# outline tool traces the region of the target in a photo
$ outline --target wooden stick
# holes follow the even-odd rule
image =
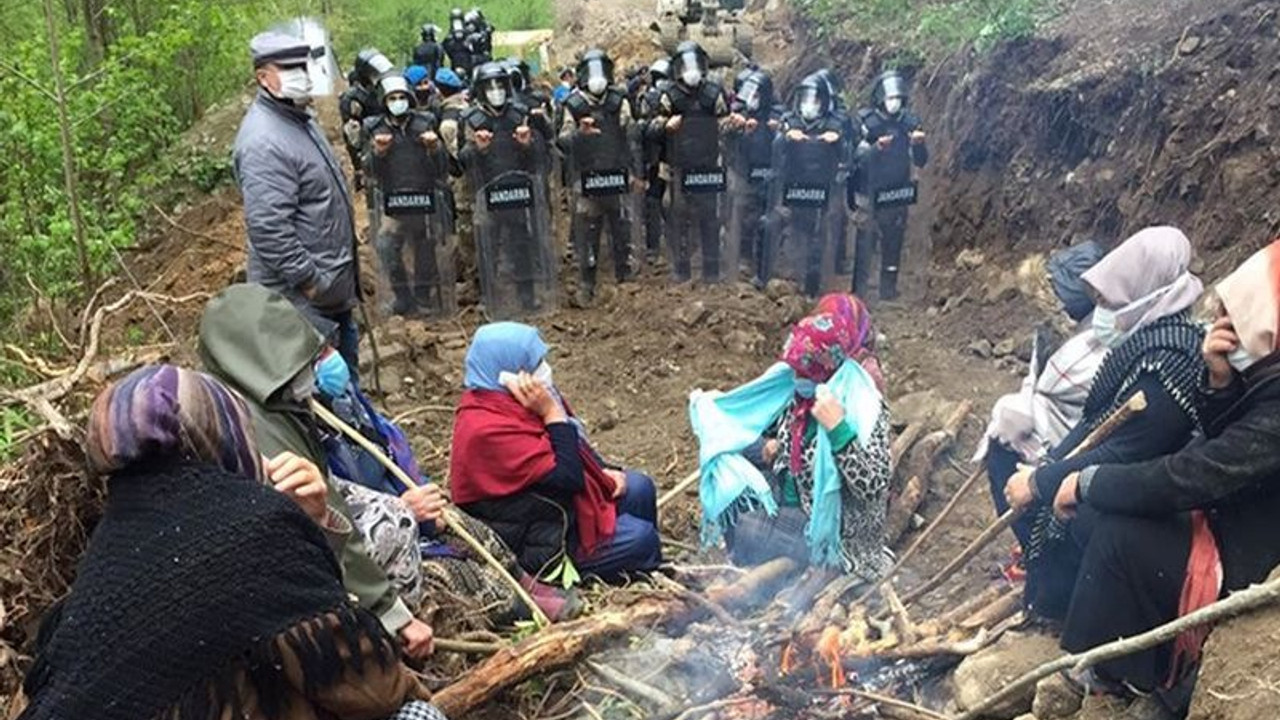
[[[1000,517],[954,559],[927,581],[903,597],[903,602],[908,605],[933,590],[947,580],[989,545],[991,541],[1012,525],[1020,514],[1019,510],[1011,509]],[[1135,415],[1145,411],[1147,404],[1145,392],[1139,391],[1094,430],[1064,458],[1070,459],[1094,448]]]
[[[931,720],[949,720],[947,716],[912,703],[895,698],[871,692],[849,688],[842,688],[834,690],[817,690],[813,692],[819,695],[834,696],[847,695],[852,696],[875,703],[893,707],[912,713],[919,717]]]
[[[657,501],[657,508],[660,509],[680,495],[701,479],[701,470],[691,473],[670,490],[662,495]]]
[[[629,677],[625,674],[609,665],[591,660],[584,663],[591,671],[607,682],[619,688],[628,694],[639,699],[649,702],[659,708],[668,707],[676,702],[670,695],[651,685]]]
[[[903,645],[914,644],[919,639],[916,626],[912,623],[905,607],[899,598],[892,584],[886,584],[883,590],[883,595],[891,613],[891,619],[896,632]]]
[[[1017,613],[1022,607],[1023,589],[1020,585],[1011,589],[995,601],[962,620],[958,625],[960,629],[968,631],[993,627],[1001,622]]]
[[[923,431],[924,427],[922,423],[911,423],[892,441],[890,452],[890,469],[896,469]]]
[[[1126,638],[1101,645],[1081,653],[1067,655],[1033,669],[992,695],[982,700],[956,720],[975,720],[1005,699],[1033,686],[1041,680],[1062,670],[1080,671],[1106,661],[1156,647],[1173,639],[1187,630],[1223,620],[1270,605],[1280,601],[1280,578],[1249,587],[1182,617],[1130,638]]]
[[[550,621],[526,590],[507,570],[461,523],[450,507],[445,509],[444,517],[447,527],[492,567],[528,608],[535,623],[540,627],[549,625]],[[381,464],[408,490],[419,486],[397,465],[388,458],[383,451],[357,431],[339,418],[313,398],[309,404],[313,412],[325,423],[358,444]]]
[[[501,650],[505,645],[501,643],[488,643],[446,638],[435,638],[433,642],[435,650],[439,651],[472,654],[480,654],[491,655]]]

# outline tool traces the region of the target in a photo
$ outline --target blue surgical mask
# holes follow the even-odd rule
[[[1115,348],[1123,342],[1125,335],[1117,326],[1116,311],[1099,306],[1094,311],[1092,321],[1092,328],[1095,335],[1101,344],[1108,348]]]
[[[350,369],[340,353],[331,352],[315,364],[315,385],[325,395],[331,398],[337,398],[346,393],[350,380]]]
[[[797,378],[795,388],[795,394],[806,399],[810,399],[815,396],[817,384],[813,381],[805,378]]]
[[[1261,359],[1252,355],[1241,345],[1227,355],[1227,360],[1232,367],[1239,373],[1244,373]]]

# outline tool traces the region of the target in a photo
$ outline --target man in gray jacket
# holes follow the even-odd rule
[[[312,49],[305,40],[276,32],[264,32],[251,40],[251,49],[259,92],[240,126],[234,149],[235,174],[242,193],[248,238],[247,279],[283,294],[319,326],[338,326],[337,345],[354,375],[358,367],[358,335],[352,312],[359,302],[358,268],[352,204],[343,172],[325,136],[309,112],[311,83],[307,68]]]

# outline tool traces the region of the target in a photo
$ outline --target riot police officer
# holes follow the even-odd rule
[[[434,78],[436,71],[443,66],[445,58],[445,51],[436,38],[440,30],[435,24],[423,24],[421,31],[421,42],[413,51],[413,64],[427,68],[428,78]]]
[[[821,68],[813,74],[814,79],[826,84],[832,99],[833,109],[832,113],[841,121],[843,150],[841,164],[837,179],[839,183],[847,185],[848,177],[856,171],[858,146],[861,140],[861,125],[846,107],[843,95],[843,85],[839,78],[828,68]],[[835,267],[840,273],[847,272],[848,260],[848,220],[847,215],[835,228]]]
[[[688,280],[692,273],[692,256],[695,247],[700,249],[702,277],[705,282],[715,282],[721,279],[719,200],[726,186],[726,177],[720,154],[721,121],[743,122],[741,116],[730,121],[728,103],[721,86],[708,78],[708,55],[695,41],[684,41],[678,46],[671,65],[673,80],[661,94],[651,129],[660,129],[666,133],[666,162],[672,197],[667,238],[675,276],[678,281]]]
[[[464,15],[464,26],[467,30],[467,39],[471,50],[474,66],[491,61],[493,48],[493,30],[478,7],[474,7]]]
[[[463,18],[463,14],[461,8],[454,8],[450,14],[450,22],[449,33],[442,44],[442,48],[448,58],[452,69],[463,78],[469,78],[475,63],[468,40]]]
[[[830,86],[819,77],[812,75],[803,80],[794,92],[791,110],[784,115],[775,148],[774,163],[775,180],[771,189],[770,237],[762,267],[769,272],[758,281],[776,275],[789,277],[800,282],[807,296],[816,297],[823,289],[824,280],[833,274],[832,257],[837,226],[844,221],[843,206],[832,200],[841,161],[844,156],[843,122],[836,109]]]
[[[339,96],[339,110],[343,125],[344,143],[353,165],[355,186],[358,191],[364,189],[364,174],[361,133],[362,122],[367,118],[378,113],[380,105],[376,84],[379,77],[392,70],[392,64],[384,55],[375,49],[370,48],[359,51],[353,69],[348,75],[348,88]]]
[[[666,135],[665,128],[653,128],[648,123],[656,116],[661,97],[670,82],[670,60],[661,56],[649,66],[650,85],[640,97],[636,110],[639,118],[643,121],[642,162],[646,186],[644,204],[645,242],[647,260],[652,265],[660,256],[665,217],[664,202],[667,185],[662,172]]]
[[[390,312],[397,315],[412,315],[421,311],[433,316],[451,314],[455,308],[449,211],[443,190],[447,177],[447,163],[435,116],[414,110],[416,102],[412,87],[403,76],[388,75],[379,82],[383,113],[365,120],[364,131],[369,141],[370,170],[379,185],[381,202],[372,210],[381,215],[375,244],[382,273],[391,292]],[[413,254],[413,271],[411,276],[405,266],[405,253]]]
[[[475,197],[474,225],[482,294],[492,316],[515,315],[548,308],[554,301],[555,281],[544,180],[539,174],[546,165],[546,146],[541,136],[531,128],[528,110],[514,101],[510,75],[504,65],[492,62],[476,67],[473,85],[475,104],[462,117],[463,138],[459,157]]]
[[[530,114],[531,127],[541,135],[548,143],[554,140],[555,130],[551,118],[551,102],[548,95],[533,85],[531,67],[521,58],[513,56],[502,61],[510,77],[515,101],[526,108]]]
[[[909,208],[917,199],[917,187],[913,179],[912,165],[921,169],[928,161],[926,138],[919,119],[907,107],[909,98],[905,79],[895,70],[880,75],[874,83],[873,106],[858,113],[864,139],[859,148],[856,192],[865,194],[865,201],[871,217],[870,227],[859,226],[855,244],[853,292],[865,296],[871,271],[871,258],[878,236],[881,261],[879,298],[892,301],[898,294],[897,284]]]
[[[583,54],[577,68],[578,91],[565,100],[565,114],[559,137],[560,143],[570,161],[570,174],[574,205],[575,253],[580,269],[579,304],[586,306],[594,297],[601,238],[606,223],[609,230],[615,278],[619,284],[630,278],[632,226],[635,212],[632,187],[638,176],[638,154],[633,150],[634,133],[631,107],[624,90],[613,85],[614,63],[603,50],[591,49]]]
[[[731,114],[743,117],[741,124],[732,126],[726,137],[726,163],[729,169],[728,188],[729,215],[727,245],[735,245],[740,258],[750,263],[759,278],[761,272],[757,263],[761,255],[764,232],[763,219],[767,211],[769,179],[771,175],[773,146],[781,118],[775,103],[773,84],[769,74],[757,68],[750,68],[740,72],[735,81],[735,96],[731,103]]]

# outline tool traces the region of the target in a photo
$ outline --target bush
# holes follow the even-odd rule
[[[801,12],[812,21],[813,31],[821,41],[839,37],[864,40],[893,47],[907,56],[932,57],[970,44],[984,52],[1000,41],[1028,37],[1042,23],[1058,12],[1057,0],[952,0],[929,2],[918,0],[796,0]]]

